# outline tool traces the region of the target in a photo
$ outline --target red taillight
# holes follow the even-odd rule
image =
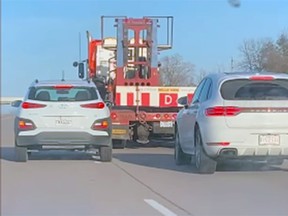
[[[227,106],[228,107],[216,106],[218,107],[213,107],[206,109],[205,113],[207,117],[208,116],[234,116],[238,115],[241,111],[241,109],[237,107]]]
[[[18,129],[23,130],[31,130],[35,129],[35,127],[33,123],[31,122],[33,121],[27,120],[21,119],[23,120],[19,120],[18,123]]]
[[[158,119],[161,117],[161,113],[160,115],[159,113],[154,116]]]
[[[80,105],[81,107],[86,108],[98,109],[102,109],[106,106],[105,105],[103,102],[99,102],[97,103],[83,104]]]
[[[110,115],[112,119],[116,119],[117,118],[117,114],[115,113],[111,113],[111,115]]]
[[[212,146],[214,145],[217,146],[226,146],[230,145],[230,142],[210,142],[206,144]]]
[[[164,114],[164,118],[167,119],[170,117],[169,114]]]
[[[103,122],[96,122],[92,125],[92,129],[94,130],[101,129],[107,129],[109,126],[109,122],[106,120],[101,121]]]
[[[22,104],[22,108],[24,109],[39,108],[43,108],[47,106],[45,104],[41,104],[28,102],[23,102]]]
[[[259,75],[261,76],[252,76],[248,79],[253,80],[268,81],[276,79],[272,76],[263,76]]]
[[[74,87],[72,85],[68,85],[62,84],[64,85],[56,85],[52,87],[55,89],[61,89],[59,90],[64,89],[70,89]]]

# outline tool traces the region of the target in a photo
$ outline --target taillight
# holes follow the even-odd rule
[[[164,118],[167,119],[170,117],[169,114],[165,113],[167,114],[164,114]]]
[[[46,105],[45,104],[41,104],[28,102],[23,102],[22,104],[22,108],[25,109],[42,108],[46,107]]]
[[[267,76],[255,75],[257,76],[252,76],[248,79],[253,80],[268,81],[276,79],[272,76]]]
[[[34,130],[36,128],[32,121],[31,120],[23,119],[19,119],[18,122],[18,129],[21,130]]]
[[[112,119],[116,119],[117,118],[117,114],[115,113],[111,113],[111,115],[110,115]]]
[[[207,144],[207,145],[214,146],[226,146],[230,145],[230,142],[210,142],[208,143]]]
[[[103,120],[99,122],[99,121],[93,123],[92,127],[90,127],[94,130],[101,129],[107,129],[109,126],[109,122],[107,120]]]
[[[73,88],[73,85],[69,85],[61,84],[60,85],[56,85],[52,87],[55,89],[60,89],[58,90],[65,89],[69,89]]]
[[[105,103],[101,102],[96,103],[84,104],[79,105],[82,107],[85,108],[99,109],[103,109],[105,107]]]
[[[221,106],[215,106],[217,107],[213,107],[206,109],[205,113],[207,117],[208,116],[234,116],[238,115],[241,111],[242,110],[238,107],[228,106],[227,107]]]
[[[158,119],[161,117],[161,113],[160,115],[159,113],[154,116]]]

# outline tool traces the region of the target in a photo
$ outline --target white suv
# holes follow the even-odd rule
[[[41,81],[35,80],[31,85],[18,110],[15,120],[15,147],[16,157],[18,161],[27,161],[30,150],[40,150],[63,149],[80,150],[99,149],[100,161],[111,161],[112,157],[111,127],[110,112],[108,108],[101,98],[99,92],[94,84],[84,80],[70,81]]]
[[[195,164],[200,173],[212,173],[216,170],[217,161],[227,159],[244,159],[263,160],[275,164],[281,164],[284,159],[288,159],[288,75],[279,73],[254,73],[233,73],[213,74],[206,76],[198,86],[196,90],[191,103],[187,106],[187,98],[178,99],[179,103],[185,105],[183,109],[177,114],[177,127],[175,149],[175,159],[177,164],[190,163],[191,156],[195,156]]]

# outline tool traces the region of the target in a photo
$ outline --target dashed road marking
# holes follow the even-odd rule
[[[144,201],[159,212],[165,216],[177,216],[177,214],[175,214],[175,213],[171,211],[167,208],[160,204],[156,201],[152,199],[144,199]]]

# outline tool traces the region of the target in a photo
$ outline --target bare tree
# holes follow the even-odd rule
[[[238,66],[241,69],[251,71],[261,71],[284,72],[288,72],[288,34],[282,33],[278,39],[275,44],[272,40],[265,39],[267,40],[247,40],[243,41],[243,43],[239,48],[242,58]]]
[[[184,61],[182,56],[178,54],[175,54],[171,56],[167,56],[162,59],[161,60],[160,75],[162,84],[166,86],[188,86],[195,85],[194,82],[194,66],[192,63]]]
[[[277,41],[276,40],[277,47],[279,51],[281,54],[282,55],[288,57],[288,33],[282,33],[279,37]]]
[[[257,40],[259,41],[255,40],[251,39],[253,40],[244,40],[243,43],[239,48],[240,52],[242,55],[242,61],[239,62],[239,65],[240,69],[252,71],[261,71],[264,69],[263,64],[264,57],[263,54],[263,47],[270,41]]]

